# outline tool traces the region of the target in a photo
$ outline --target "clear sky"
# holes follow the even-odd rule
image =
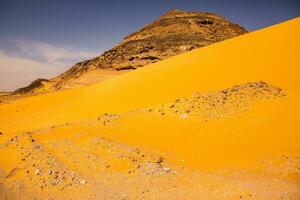
[[[111,0],[33,0],[0,0],[0,90],[12,90],[24,85],[36,78],[41,77],[49,78],[69,68],[76,62],[93,57],[112,47],[117,43],[121,41],[123,37],[157,18],[168,10],[177,8],[177,9],[212,12],[225,17],[234,22],[239,24],[252,31],[300,16],[300,0],[218,0],[179,0],[159,1],[155,0],[147,1],[121,0],[117,1]]]

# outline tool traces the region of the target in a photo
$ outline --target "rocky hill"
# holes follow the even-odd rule
[[[133,70],[144,66],[179,54],[193,49],[202,47],[227,39],[247,33],[246,29],[224,18],[208,12],[193,12],[178,10],[170,10],[160,17],[140,30],[129,35],[121,42],[111,49],[105,52],[101,55],[90,60],[87,60],[76,64],[67,71],[57,77],[50,80],[38,81],[40,83],[33,85],[37,87],[25,87],[25,90],[21,89],[17,90],[16,93],[34,93],[50,91],[90,84],[103,80],[103,72],[107,78],[107,71],[113,75],[130,70]],[[93,73],[93,76],[89,76],[89,73]]]

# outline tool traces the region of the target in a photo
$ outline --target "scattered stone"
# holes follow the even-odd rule
[[[228,90],[222,90],[223,95],[224,94],[227,94],[228,92]]]
[[[57,180],[53,180],[51,181],[52,185],[57,185],[58,184],[60,180],[56,179]]]
[[[157,161],[155,162],[158,164],[162,163],[164,159],[163,157],[159,157]]]
[[[81,184],[83,185],[87,183],[87,181],[85,180],[81,180],[80,183]]]
[[[6,176],[6,178],[8,178],[16,175],[19,169],[20,168],[13,168]]]
[[[169,105],[169,108],[174,108],[175,106],[173,103],[170,107]]]
[[[41,173],[39,169],[36,169],[34,173],[34,174],[38,176],[38,175],[42,174]]]
[[[4,133],[0,132],[0,136],[1,135]]]
[[[188,115],[186,114],[182,114],[181,113],[180,118],[184,119],[188,118]]]
[[[198,92],[195,92],[193,95],[193,97],[198,98],[202,95]]]
[[[75,177],[75,172],[73,171],[71,175],[71,180],[73,181]]]
[[[166,171],[170,171],[170,168],[166,167],[164,167],[163,170]]]
[[[184,111],[187,113],[190,113],[191,111],[192,110],[188,109]]]

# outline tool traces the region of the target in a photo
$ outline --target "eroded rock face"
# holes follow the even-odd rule
[[[140,30],[129,35],[119,44],[110,50],[106,51],[100,56],[90,60],[79,63],[62,75],[62,77],[77,76],[86,71],[92,69],[100,69],[113,68],[118,70],[133,69],[176,55],[180,53],[188,51],[243,34],[247,32],[244,28],[230,22],[224,18],[211,13],[193,12],[188,12],[177,10],[171,10],[156,20]]]
[[[63,89],[70,81],[75,79],[92,70],[103,70],[107,69],[118,70],[132,70],[179,54],[185,52],[227,39],[247,33],[246,29],[238,25],[231,22],[224,18],[211,13],[203,12],[189,12],[178,10],[171,10],[166,13],[154,21],[138,31],[131,34],[124,38],[124,40],[113,48],[105,52],[96,58],[78,63],[64,73],[50,81],[50,86],[46,88]]]
[[[38,79],[37,79],[32,82],[27,86],[26,87],[20,88],[13,92],[17,94],[19,93],[23,93],[34,92],[35,87],[36,88],[43,87],[43,82],[47,82],[50,80],[40,78]]]

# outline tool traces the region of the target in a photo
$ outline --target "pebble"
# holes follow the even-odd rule
[[[57,185],[59,182],[59,180],[53,180],[51,181],[52,185]]]
[[[194,95],[192,96],[197,98],[201,96],[202,95],[198,92],[196,92],[193,94]]]
[[[36,175],[40,175],[40,170],[38,169],[36,169],[34,173]]]
[[[228,90],[222,90],[223,95],[224,94],[227,94],[228,92]]]
[[[80,184],[82,184],[82,185],[87,183],[87,181],[86,180],[82,180],[81,179]]]
[[[164,159],[165,158],[162,157],[158,158],[158,159],[156,163],[159,164],[163,162]]]
[[[75,177],[75,172],[73,171],[71,175],[71,180],[73,181]]]
[[[188,118],[188,115],[186,114],[182,114],[181,113],[180,118],[184,119]]]
[[[164,167],[163,170],[166,171],[170,171],[170,168],[166,167]]]

